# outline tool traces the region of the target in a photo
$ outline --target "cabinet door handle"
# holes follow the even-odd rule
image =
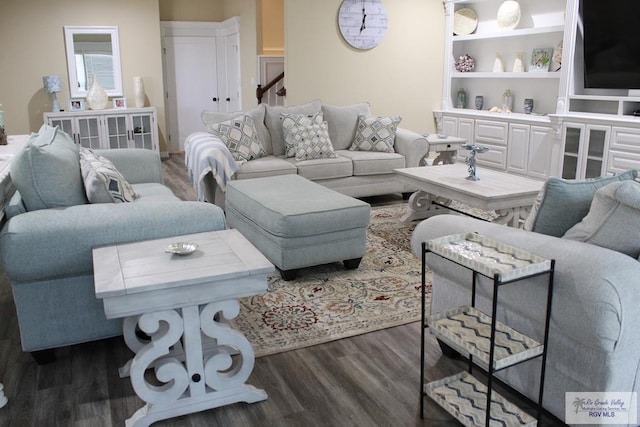
[[[226,101],[229,102],[232,100],[230,98],[226,98]]]
[[[213,102],[217,102],[218,100],[218,98],[217,97],[213,97],[212,100]]]

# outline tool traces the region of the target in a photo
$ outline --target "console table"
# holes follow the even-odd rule
[[[267,292],[267,275],[274,270],[274,266],[236,230],[223,230],[176,237],[94,248],[93,255],[96,297],[102,299],[107,319],[124,318],[123,331],[126,344],[136,355],[120,369],[120,377],[129,376],[135,393],[147,403],[127,420],[126,426],[142,427],[161,420],[214,408],[237,402],[253,403],[267,399],[266,392],[245,383],[253,370],[254,354],[251,344],[242,334],[229,326],[229,321],[239,315],[240,306],[237,299]],[[197,249],[189,255],[167,254],[164,249],[176,242],[196,243]],[[148,339],[140,337],[139,330],[148,335]]]

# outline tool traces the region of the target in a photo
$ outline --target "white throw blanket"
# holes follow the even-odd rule
[[[195,132],[188,136],[185,141],[185,162],[189,175],[190,180],[196,192],[199,201],[205,201],[203,182],[204,178],[208,172],[212,172],[213,176],[223,192],[226,188],[226,184],[238,170],[239,166],[232,156],[226,145],[221,141],[219,137],[207,132]],[[212,203],[215,201],[208,201]]]

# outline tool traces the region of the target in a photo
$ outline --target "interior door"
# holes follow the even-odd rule
[[[166,102],[169,142],[172,149],[184,150],[184,142],[186,137],[193,132],[205,130],[200,117],[203,110],[213,110],[218,111],[219,99],[217,79],[216,42],[216,37],[188,36],[163,36],[165,52],[165,72],[167,96]]]

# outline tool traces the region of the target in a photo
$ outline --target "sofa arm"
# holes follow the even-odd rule
[[[161,160],[159,153],[153,150],[137,148],[138,149],[115,149],[93,150],[97,153],[103,156],[112,162],[116,168],[125,178],[130,184],[145,183],[163,183],[163,176]]]
[[[578,341],[588,348],[598,348],[607,352],[622,351],[627,354],[640,354],[640,332],[633,325],[640,323],[640,293],[638,289],[640,273],[640,263],[635,259],[624,254],[586,243],[526,231],[456,215],[439,215],[421,222],[414,231],[412,238],[412,249],[416,255],[421,254],[421,242],[446,235],[468,232],[475,232],[546,258],[556,260],[552,312],[552,327],[571,339]],[[513,302],[518,304],[518,310],[529,319],[543,319],[544,298],[546,294],[546,278],[539,277],[526,284],[513,284]],[[460,285],[462,274],[453,264],[431,254],[427,263],[434,273]]]
[[[405,167],[415,167],[419,166],[422,159],[429,151],[429,143],[425,137],[415,132],[401,128],[397,128],[394,144],[394,148],[397,153],[402,154],[405,158]]]
[[[225,229],[226,223],[223,211],[216,206],[208,203],[179,201],[111,204],[88,204],[56,209],[47,209],[28,212],[11,218],[5,225],[0,233],[0,256],[7,276],[13,281],[24,282],[41,280],[45,278],[73,276],[92,273],[92,249],[97,246],[169,237],[201,232]]]

